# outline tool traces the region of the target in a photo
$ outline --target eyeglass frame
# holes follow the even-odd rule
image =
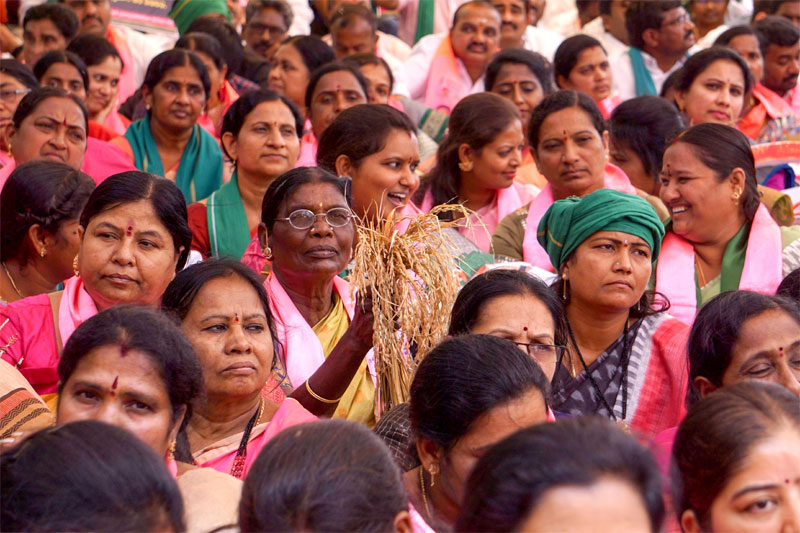
[[[13,97],[21,94],[25,94],[29,93],[33,89],[27,88],[22,89],[18,89],[2,90],[0,92],[0,100],[10,103],[13,102]]]
[[[519,347],[524,347],[527,354],[535,359],[537,359],[536,353],[533,353],[533,347],[542,347],[553,348],[555,351],[555,356],[554,361],[557,363],[561,361],[565,352],[566,352],[567,347],[563,345],[548,344],[540,343],[529,343],[513,341],[512,342]]]
[[[347,226],[353,220],[353,214],[350,209],[343,207],[334,207],[323,213],[315,213],[308,209],[298,209],[291,212],[288,217],[275,218],[276,223],[278,221],[288,222],[291,227],[297,230],[303,231],[311,228],[315,225],[317,218],[321,216],[324,217],[326,223],[332,228],[338,228]],[[292,215],[303,212],[309,213],[314,217],[314,221],[307,227],[299,227],[292,223],[291,220]],[[328,214],[337,210],[346,211],[348,215],[347,222],[340,225],[333,225],[328,218]]]

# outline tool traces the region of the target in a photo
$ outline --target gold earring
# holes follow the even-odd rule
[[[459,169],[463,172],[470,172],[473,168],[473,163],[470,161],[460,161],[458,165]]]
[[[741,196],[741,192],[739,190],[735,190],[732,196],[733,201],[734,199],[734,204],[738,206],[739,204],[739,200]]]
[[[46,249],[47,248],[42,248],[39,253],[40,257],[43,258],[45,257],[47,252]]]
[[[562,279],[563,283],[562,288],[563,286],[562,295],[562,299],[565,300],[567,299],[567,283],[568,279],[566,275],[567,274],[562,274]]]
[[[268,246],[266,246],[262,251],[267,260],[272,260],[272,251],[270,247]]]
[[[439,469],[438,464],[434,463],[429,467],[429,472],[431,479],[430,486],[433,487],[435,483],[435,476],[439,473]]]
[[[167,458],[170,460],[174,460],[174,454],[176,446],[176,440],[173,439],[170,443],[167,454]]]
[[[80,275],[80,273],[78,267],[78,255],[76,255],[73,261],[73,270],[74,274],[76,277]]]

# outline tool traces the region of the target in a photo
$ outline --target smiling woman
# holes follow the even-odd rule
[[[0,343],[9,346],[2,359],[16,366],[40,395],[55,392],[58,379],[56,368],[63,345],[79,325],[102,310],[123,303],[156,306],[169,282],[185,263],[192,237],[186,219],[186,207],[179,190],[169,181],[152,175],[133,171],[112,176],[93,191],[80,217],[80,250],[73,263],[75,276],[66,281],[64,291],[34,296],[18,301],[0,310],[0,321],[10,320],[0,332]]]
[[[524,139],[522,124],[517,108],[508,100],[493,93],[482,93],[465,97],[454,107],[449,123],[449,133],[437,152],[436,166],[424,179],[414,199],[425,213],[436,206],[457,202],[476,212],[458,229],[483,252],[491,252],[490,238],[498,223],[507,215],[531,201],[539,191],[537,187],[514,182],[521,162]]]
[[[669,211],[672,221],[664,240],[664,250],[656,272],[656,289],[670,299],[673,315],[690,325],[698,307],[721,292],[742,289],[774,293],[784,275],[800,266],[800,231],[795,227],[779,228],[759,199],[753,155],[748,139],[738,130],[722,124],[706,123],[684,130],[666,150],[663,160],[660,196]]]
[[[568,350],[553,378],[552,406],[555,410],[577,415],[601,415],[629,426],[644,435],[652,436],[677,424],[684,411],[683,402],[687,385],[685,351],[688,327],[663,312],[669,306],[646,289],[652,270],[652,263],[659,255],[664,228],[652,207],[640,197],[606,189],[602,189],[580,199],[572,198],[555,202],[547,211],[538,228],[539,241],[546,250],[560,277],[554,287],[565,301],[568,338]]]

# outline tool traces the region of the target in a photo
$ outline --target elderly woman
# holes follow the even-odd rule
[[[351,65],[339,62],[331,62],[320,67],[311,74],[306,90],[304,106],[306,110],[306,115],[311,126],[311,130],[302,136],[300,155],[296,166],[312,166],[316,163],[318,141],[325,130],[334,120],[339,113],[355,105],[367,103],[368,83],[358,68]]]
[[[287,374],[281,385],[287,390],[297,390],[304,383],[308,395],[335,408],[334,416],[373,424],[374,370],[367,371],[368,363],[363,359],[372,346],[372,327],[371,306],[367,298],[363,308],[351,299],[349,284],[337,275],[344,270],[352,255],[355,233],[352,216],[345,197],[345,181],[322,169],[301,167],[280,176],[269,188],[264,198],[259,237],[266,256],[272,263],[272,271],[265,283],[277,331],[279,359]],[[347,365],[355,375],[346,390],[339,391],[330,379],[308,380],[327,358],[347,358]]]
[[[460,290],[452,309],[449,335],[454,336],[468,334],[487,334],[510,340],[535,360],[540,365],[548,380],[552,380],[556,370],[562,359],[567,339],[563,307],[558,297],[542,281],[523,271],[498,268],[481,274],[473,278]]]
[[[546,179],[537,171],[528,142],[528,125],[533,111],[545,97],[553,92],[552,75],[552,65],[542,55],[523,49],[507,49],[498,53],[487,66],[485,78],[486,90],[499,95],[511,101],[518,109],[521,117],[525,141],[522,163],[518,169],[516,180],[522,183],[532,184],[541,189],[547,184]]]
[[[655,289],[669,298],[673,315],[690,325],[701,304],[721,292],[740,289],[774,293],[784,276],[800,265],[800,230],[796,227],[779,227],[759,199],[753,155],[747,138],[736,129],[720,124],[706,123],[685,130],[667,149],[663,159],[661,197],[670,212],[671,218],[655,277]]]
[[[0,278],[0,302],[5,303],[56,290],[57,286],[72,275],[72,262],[79,249],[78,218],[95,185],[90,177],[66,164],[53,161],[31,161],[16,168],[0,192],[0,240],[3,244],[0,250],[0,261],[3,271]]]
[[[537,267],[553,271],[547,253],[537,240],[537,228],[544,214],[554,201],[573,196],[581,197],[602,188],[609,188],[632,194],[636,191],[623,171],[607,162],[608,135],[603,117],[594,102],[586,94],[573,91],[559,91],[545,98],[533,112],[528,131],[529,142],[537,167],[547,180],[548,184],[531,204],[508,215],[497,227],[492,238],[492,246],[496,256],[513,260],[523,260]]]
[[[191,419],[193,406],[203,392],[202,370],[191,346],[174,322],[154,309],[137,306],[118,306],[99,313],[79,326],[66,344],[59,366],[59,397],[56,412],[56,425],[68,424],[81,420],[96,420],[120,427],[128,431],[160,457],[178,483],[186,510],[187,532],[208,531],[235,525],[241,482],[215,471],[176,461],[173,454],[179,430]]]
[[[559,46],[554,57],[555,80],[559,88],[566,90],[575,90],[588,95],[596,103],[604,118],[608,119],[612,112],[623,100],[613,92],[612,73],[608,56],[601,43],[589,35],[578,34],[565,39]]]
[[[491,252],[490,237],[498,223],[507,215],[531,201],[539,191],[535,186],[522,184],[515,181],[518,168],[521,164],[524,139],[522,124],[517,108],[506,99],[491,93],[483,93],[465,97],[454,108],[450,118],[448,135],[439,147],[436,166],[424,179],[414,198],[423,211],[427,212],[436,206],[456,202],[475,212],[458,230],[483,252]]]
[[[112,176],[93,191],[81,215],[79,229],[80,249],[73,262],[74,276],[67,280],[63,291],[29,297],[0,309],[0,324],[8,320],[0,332],[0,345],[7,347],[1,357],[18,368],[39,394],[55,393],[58,380],[56,371],[63,345],[80,324],[104,309],[124,303],[157,306],[168,283],[185,263],[191,241],[183,197],[175,185],[167,180],[136,171]]]
[[[180,273],[167,289],[162,304],[164,310],[176,316],[191,343],[203,369],[205,395],[195,403],[194,416],[179,436],[176,457],[182,461],[213,469],[243,480],[265,443],[285,427],[317,419],[293,398],[286,399],[273,375],[282,375],[274,356],[275,330],[267,299],[259,278],[245,266],[233,261],[212,261],[195,265]]]
[[[602,188],[582,199],[572,198],[556,202],[548,209],[538,228],[539,242],[547,251],[559,278],[554,287],[565,301],[569,340],[568,353],[557,370],[553,382],[552,406],[555,410],[576,415],[597,414],[625,424],[645,436],[651,436],[677,424],[684,412],[683,403],[687,385],[685,351],[688,327],[665,313],[655,305],[653,293],[646,291],[654,260],[658,259],[664,228],[652,207],[640,197]]]
[[[547,379],[535,361],[507,340],[487,335],[468,335],[447,340],[428,353],[418,367],[410,388],[410,422],[421,464],[403,474],[403,481],[415,514],[436,530],[452,530],[464,498],[467,478],[480,456],[496,443],[520,429],[544,422],[548,419],[547,395],[548,389]]]
[[[239,260],[256,232],[260,219],[261,205],[264,194],[271,183],[280,175],[294,167],[299,151],[299,138],[301,134],[302,118],[294,105],[287,99],[270,90],[247,92],[230,106],[222,126],[222,147],[226,154],[234,163],[235,169],[232,178],[208,198],[188,207],[189,223],[193,233],[192,249],[199,251],[205,258],[225,256]]]
[[[176,49],[161,53],[153,59],[148,68],[142,88],[142,95],[148,109],[147,116],[131,125],[123,137],[116,138],[111,142],[122,150],[137,169],[168,178],[177,184],[187,202],[194,202],[207,197],[221,186],[223,169],[222,156],[217,141],[196,123],[207,103],[210,85],[207,69],[198,56],[191,51]]]

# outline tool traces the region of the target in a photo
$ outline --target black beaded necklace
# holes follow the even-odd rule
[[[628,320],[626,320],[623,332],[623,347],[620,364],[622,368],[621,389],[623,401],[622,402],[622,414],[621,419],[617,417],[612,408],[608,403],[600,388],[589,369],[587,364],[581,352],[571,327],[567,320],[568,333],[572,344],[584,370],[593,388],[596,395],[612,417],[614,421],[622,421],[626,420],[628,393],[627,378],[628,370],[633,343],[629,339],[629,331]],[[632,337],[635,340],[641,322],[637,321]]]

